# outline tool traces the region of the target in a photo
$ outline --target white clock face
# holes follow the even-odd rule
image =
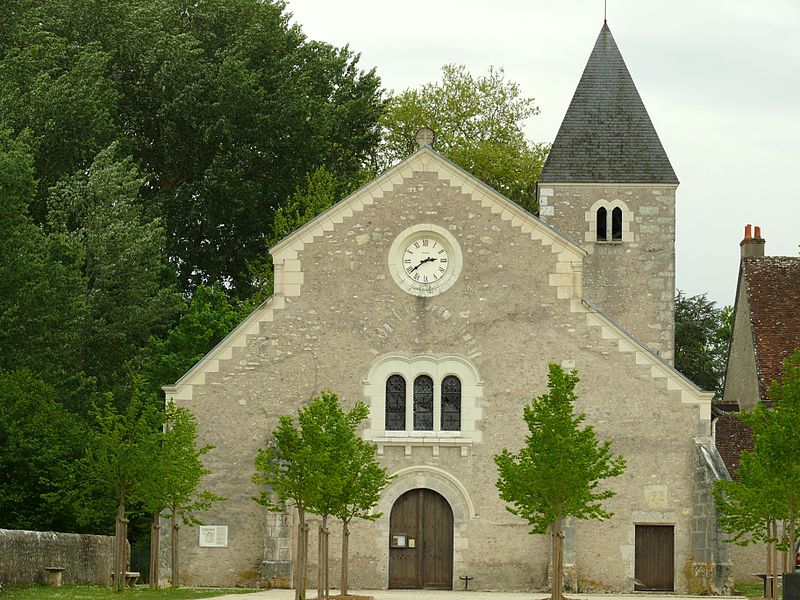
[[[409,294],[422,297],[432,297],[444,292],[454,285],[459,276],[463,261],[460,247],[454,236],[443,227],[431,224],[418,224],[407,228],[396,237],[389,250],[388,263],[390,272],[397,285]]]
[[[446,246],[434,237],[423,236],[412,240],[405,249],[402,255],[402,269],[406,276],[418,285],[431,285],[435,284],[446,275],[449,267],[449,255]]]

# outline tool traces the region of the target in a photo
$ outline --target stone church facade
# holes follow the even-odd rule
[[[675,176],[608,28],[604,25],[541,177],[538,192],[542,219],[531,215],[426,146],[273,247],[275,294],[174,385],[166,388],[168,398],[197,415],[201,443],[217,446],[205,457],[212,472],[205,484],[227,499],[202,516],[205,527],[184,529],[181,567],[187,584],[224,585],[290,582],[293,516],[290,509],[283,515],[269,514],[251,499],[260,491],[251,483],[255,453],[266,444],[281,415],[292,415],[324,388],[336,391],[348,406],[361,399],[371,410],[361,435],[376,444],[379,459],[395,477],[381,496],[378,521],[353,524],[351,538],[351,588],[459,588],[469,576],[471,589],[545,589],[548,585],[548,537],[529,535],[526,523],[507,512],[497,493],[493,456],[505,448],[516,451],[524,442],[523,404],[546,391],[548,362],[579,370],[577,411],[628,460],[625,474],[609,483],[618,494],[606,504],[615,515],[605,522],[569,522],[566,543],[567,584],[574,590],[721,591],[729,584],[727,554],[719,540],[708,486],[720,461],[711,438],[711,398],[672,368]],[[335,526],[331,552],[334,587],[338,570],[338,543]]]

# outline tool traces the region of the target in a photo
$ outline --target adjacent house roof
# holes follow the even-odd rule
[[[800,257],[787,257],[772,256],[764,257],[743,258],[741,267],[747,293],[761,400],[767,403],[770,384],[774,380],[779,380],[783,369],[783,360],[800,347]]]
[[[740,463],[740,455],[742,451],[751,451],[754,445],[751,428],[737,417],[737,412],[725,412],[718,416],[715,422],[715,442],[719,453],[732,479],[738,481],[738,471]]]
[[[541,174],[540,182],[581,183],[613,182],[626,183],[677,184],[678,180],[608,26],[604,23]]]

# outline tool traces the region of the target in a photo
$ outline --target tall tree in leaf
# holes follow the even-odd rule
[[[155,440],[159,435],[160,414],[154,403],[141,395],[134,384],[134,390],[130,401],[123,411],[118,411],[109,393],[95,411],[96,428],[85,455],[77,467],[77,480],[80,484],[79,494],[81,498],[80,507],[83,519],[88,522],[100,516],[112,515],[116,504],[114,563],[114,577],[113,582],[115,591],[124,591],[124,574],[127,563],[126,546],[129,503],[137,498],[138,486],[150,476],[150,465],[159,458],[154,453],[157,444]]]
[[[337,512],[341,505],[345,486],[350,479],[349,470],[354,466],[352,461],[355,448],[356,428],[369,414],[368,408],[361,402],[356,403],[354,408],[346,412],[342,409],[338,396],[331,391],[323,391],[306,407],[299,411],[298,419],[304,444],[309,448],[314,459],[305,466],[309,472],[308,490],[310,494],[309,511],[321,516],[319,536],[318,587],[321,596],[327,597],[329,593],[329,541],[328,518]]]
[[[388,475],[385,467],[381,467],[376,458],[377,446],[354,434],[350,440],[351,446],[346,456],[347,464],[344,471],[340,494],[334,514],[342,521],[342,539],[341,562],[340,593],[344,596],[348,595],[349,539],[349,526],[353,519],[363,519],[373,521],[381,517],[382,513],[372,512],[373,507],[378,503],[382,490],[394,478]]]
[[[252,0],[215,0],[193,3],[176,0],[109,1],[99,4],[93,0],[54,0],[19,4],[0,24],[0,66],[0,113],[16,133],[29,126],[36,140],[37,176],[46,187],[90,165],[94,155],[117,139],[149,176],[142,203],[151,215],[164,217],[170,259],[186,292],[203,283],[223,280],[240,298],[249,296],[248,264],[262,252],[274,212],[288,199],[307,174],[325,164],[343,189],[361,172],[380,136],[378,121],[383,104],[378,76],[360,69],[356,53],[307,39],[299,26],[291,24],[283,2]]]
[[[84,329],[84,369],[97,379],[101,390],[112,390],[119,387],[126,376],[126,366],[147,342],[150,335],[164,332],[175,317],[181,300],[166,263],[165,234],[162,222],[144,215],[138,196],[145,180],[130,157],[122,155],[118,144],[114,144],[100,152],[87,170],[77,174],[53,188],[50,199],[49,224],[54,231],[68,237],[83,249],[83,272],[86,283],[86,303],[89,309],[89,318]]]
[[[722,396],[731,332],[732,307],[728,306],[720,308],[705,295],[687,296],[678,289],[675,300],[675,367],[700,387],[717,393],[718,397]]]
[[[278,427],[272,432],[272,438],[266,447],[259,450],[255,458],[255,473],[252,479],[256,485],[267,486],[255,500],[271,511],[280,513],[284,512],[287,503],[291,503],[298,512],[298,520],[296,552],[293,556],[293,586],[295,590],[295,600],[305,600],[308,544],[308,526],[306,522],[306,515],[312,507],[314,474],[308,465],[313,465],[316,460],[313,451],[305,441],[301,432],[289,416],[281,416]]]
[[[449,64],[442,67],[442,81],[424,84],[418,89],[409,89],[389,98],[381,123],[384,133],[375,164],[380,171],[406,157],[417,149],[415,134],[421,126],[431,127],[436,135],[436,149],[457,164],[531,212],[538,212],[534,190],[548,150],[546,146],[528,141],[523,132],[524,121],[540,112],[533,99],[522,96],[519,85],[507,79],[503,68],[490,68],[486,75],[475,77],[462,65]]]
[[[82,373],[80,342],[87,315],[80,265],[82,255],[80,249],[62,236],[45,234],[30,218],[28,208],[35,195],[34,158],[27,134],[15,137],[8,131],[0,129],[0,266],[0,369],[13,370],[24,367],[55,387],[58,396],[68,409],[75,409],[83,394],[81,389],[87,382]]]
[[[770,389],[771,409],[759,403],[752,413],[741,413],[740,418],[751,427],[754,444],[753,451],[741,453],[737,481],[719,481],[714,490],[720,514],[720,526],[731,535],[734,542],[744,545],[754,542],[763,542],[769,545],[767,572],[777,575],[777,549],[788,550],[796,548],[798,524],[800,520],[800,450],[797,446],[797,432],[800,427],[800,349],[784,361],[784,369],[780,382],[773,381]],[[769,587],[770,597],[777,597],[775,587]]]
[[[73,508],[66,498],[72,482],[70,478],[74,462],[80,459],[84,452],[87,435],[86,424],[57,402],[53,388],[26,369],[0,372],[0,528],[63,531],[83,530],[76,520]]]
[[[247,313],[247,306],[243,306],[234,298],[230,298],[221,285],[216,283],[210,286],[198,286],[189,300],[184,303],[179,322],[162,337],[151,336],[147,344],[141,351],[135,362],[136,369],[144,378],[149,392],[161,396],[161,387],[175,382],[210,351],[221,340],[240,323]]]
[[[624,458],[613,454],[610,441],[599,442],[591,425],[583,425],[585,414],[575,414],[573,406],[576,397],[574,389],[579,380],[576,371],[566,372],[553,362],[549,366],[548,393],[535,398],[523,408],[523,416],[529,431],[523,447],[515,454],[506,449],[494,457],[498,470],[497,484],[501,499],[508,503],[507,510],[527,521],[533,534],[545,534],[549,529],[552,539],[552,559],[553,577],[551,599],[559,600],[563,597],[563,554],[564,522],[568,517],[603,520],[613,515],[603,507],[602,502],[614,496],[615,492],[609,489],[597,489],[603,480],[621,475],[626,467]]]
[[[211,472],[202,463],[202,456],[214,448],[211,444],[198,448],[196,419],[189,409],[177,406],[172,402],[168,402],[163,413],[163,429],[160,435],[146,438],[143,443],[152,445],[146,454],[151,457],[148,476],[139,483],[135,492],[152,516],[150,541],[151,545],[149,582],[151,589],[157,589],[159,578],[159,541],[160,517],[167,512],[171,521],[171,575],[172,587],[176,588],[180,585],[179,558],[179,531],[181,523],[188,525],[201,524],[196,516],[197,512],[205,510],[223,498],[207,490],[199,490],[202,478]]]

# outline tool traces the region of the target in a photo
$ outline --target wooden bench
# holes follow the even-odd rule
[[[63,567],[50,566],[48,567],[44,567],[45,571],[47,571],[47,581],[50,586],[55,587],[61,587],[62,583],[62,574],[66,569]]]
[[[767,589],[768,581],[771,581],[773,575],[766,573],[753,573],[752,576],[761,578],[763,582],[763,594],[765,599],[767,596]],[[778,586],[781,586],[782,576],[779,572],[777,575],[777,582]]]
[[[140,572],[136,572],[126,571],[125,574],[125,585],[130,588],[135,588],[137,581],[140,576]],[[114,573],[112,572],[111,576],[112,582],[114,577]]]

